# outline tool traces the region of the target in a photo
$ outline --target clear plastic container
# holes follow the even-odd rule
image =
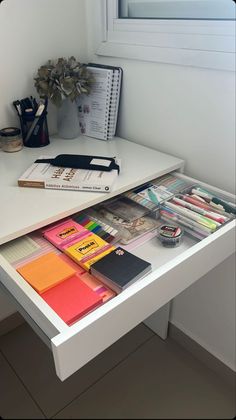
[[[0,137],[1,147],[3,151],[8,152],[16,152],[22,149],[23,145],[23,142],[20,129],[15,127],[7,127],[0,130]]]

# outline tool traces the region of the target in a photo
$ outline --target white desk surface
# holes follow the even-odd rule
[[[20,152],[10,153],[3,152],[0,148],[0,192],[1,196],[0,205],[0,244],[16,238],[27,233],[98,203],[166,173],[184,167],[184,161],[175,157],[154,150],[120,138],[104,141],[82,136],[72,140],[60,139],[56,137],[50,139],[50,144],[42,148],[23,148]],[[109,156],[121,159],[121,171],[111,193],[106,193],[69,191],[18,187],[17,181],[20,176],[39,156],[44,155],[54,156],[61,153]]]

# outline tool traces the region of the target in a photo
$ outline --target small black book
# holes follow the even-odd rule
[[[118,293],[122,291],[129,286],[134,282],[147,274],[151,272],[152,268],[150,263],[144,260],[125,250],[121,247],[117,247],[117,248],[102,258],[98,261],[91,265],[91,274],[96,277],[109,287]]]

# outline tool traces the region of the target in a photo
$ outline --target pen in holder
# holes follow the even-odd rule
[[[20,100],[14,101],[13,104],[17,111],[20,120],[23,142],[24,146],[29,147],[42,147],[47,145],[50,143],[49,138],[47,120],[47,99],[40,101],[38,105],[34,98],[31,97]]]

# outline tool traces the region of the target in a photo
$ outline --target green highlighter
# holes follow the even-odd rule
[[[198,194],[204,198],[206,198],[216,205],[218,205],[222,207],[222,211],[223,210],[228,213],[236,214],[236,207],[234,206],[233,206],[224,200],[214,196],[208,191],[198,187],[194,190],[196,190]]]

